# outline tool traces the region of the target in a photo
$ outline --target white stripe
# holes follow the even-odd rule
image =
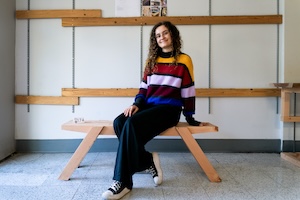
[[[153,75],[149,77],[148,78],[148,84],[150,85],[154,84],[155,85],[166,85],[178,88],[180,88],[182,80],[180,79],[182,78],[171,77],[173,76],[159,75]]]
[[[182,89],[181,92],[181,96],[184,98],[194,97],[195,95],[195,87],[194,86],[190,86],[192,87]]]
[[[148,87],[148,85],[144,82],[142,81],[140,85],[140,88],[147,89]]]

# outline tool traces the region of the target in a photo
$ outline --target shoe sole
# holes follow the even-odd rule
[[[158,154],[159,153],[153,152],[152,155],[154,164],[156,168],[158,175],[158,183],[156,183],[156,185],[160,185],[162,183],[163,179],[163,174],[160,164],[160,160]]]

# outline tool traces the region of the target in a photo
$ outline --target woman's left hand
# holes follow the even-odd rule
[[[130,117],[136,113],[139,109],[136,105],[131,105],[131,106],[126,109],[125,108],[124,114],[126,117]]]

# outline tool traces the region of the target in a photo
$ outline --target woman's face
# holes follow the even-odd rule
[[[169,31],[164,25],[160,25],[162,26],[157,27],[155,31],[155,35],[158,46],[163,49],[161,50],[164,52],[169,52],[173,51],[172,39]]]

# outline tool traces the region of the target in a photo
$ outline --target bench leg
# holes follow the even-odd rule
[[[221,179],[209,161],[200,147],[191,133],[186,127],[176,127],[176,129],[178,133],[181,137],[198,163],[201,167],[211,182],[221,182]]]
[[[75,170],[79,166],[81,162],[84,158],[90,149],[97,138],[103,127],[92,127],[80,144],[72,156],[68,163],[59,177],[59,180],[69,180],[72,174]]]

